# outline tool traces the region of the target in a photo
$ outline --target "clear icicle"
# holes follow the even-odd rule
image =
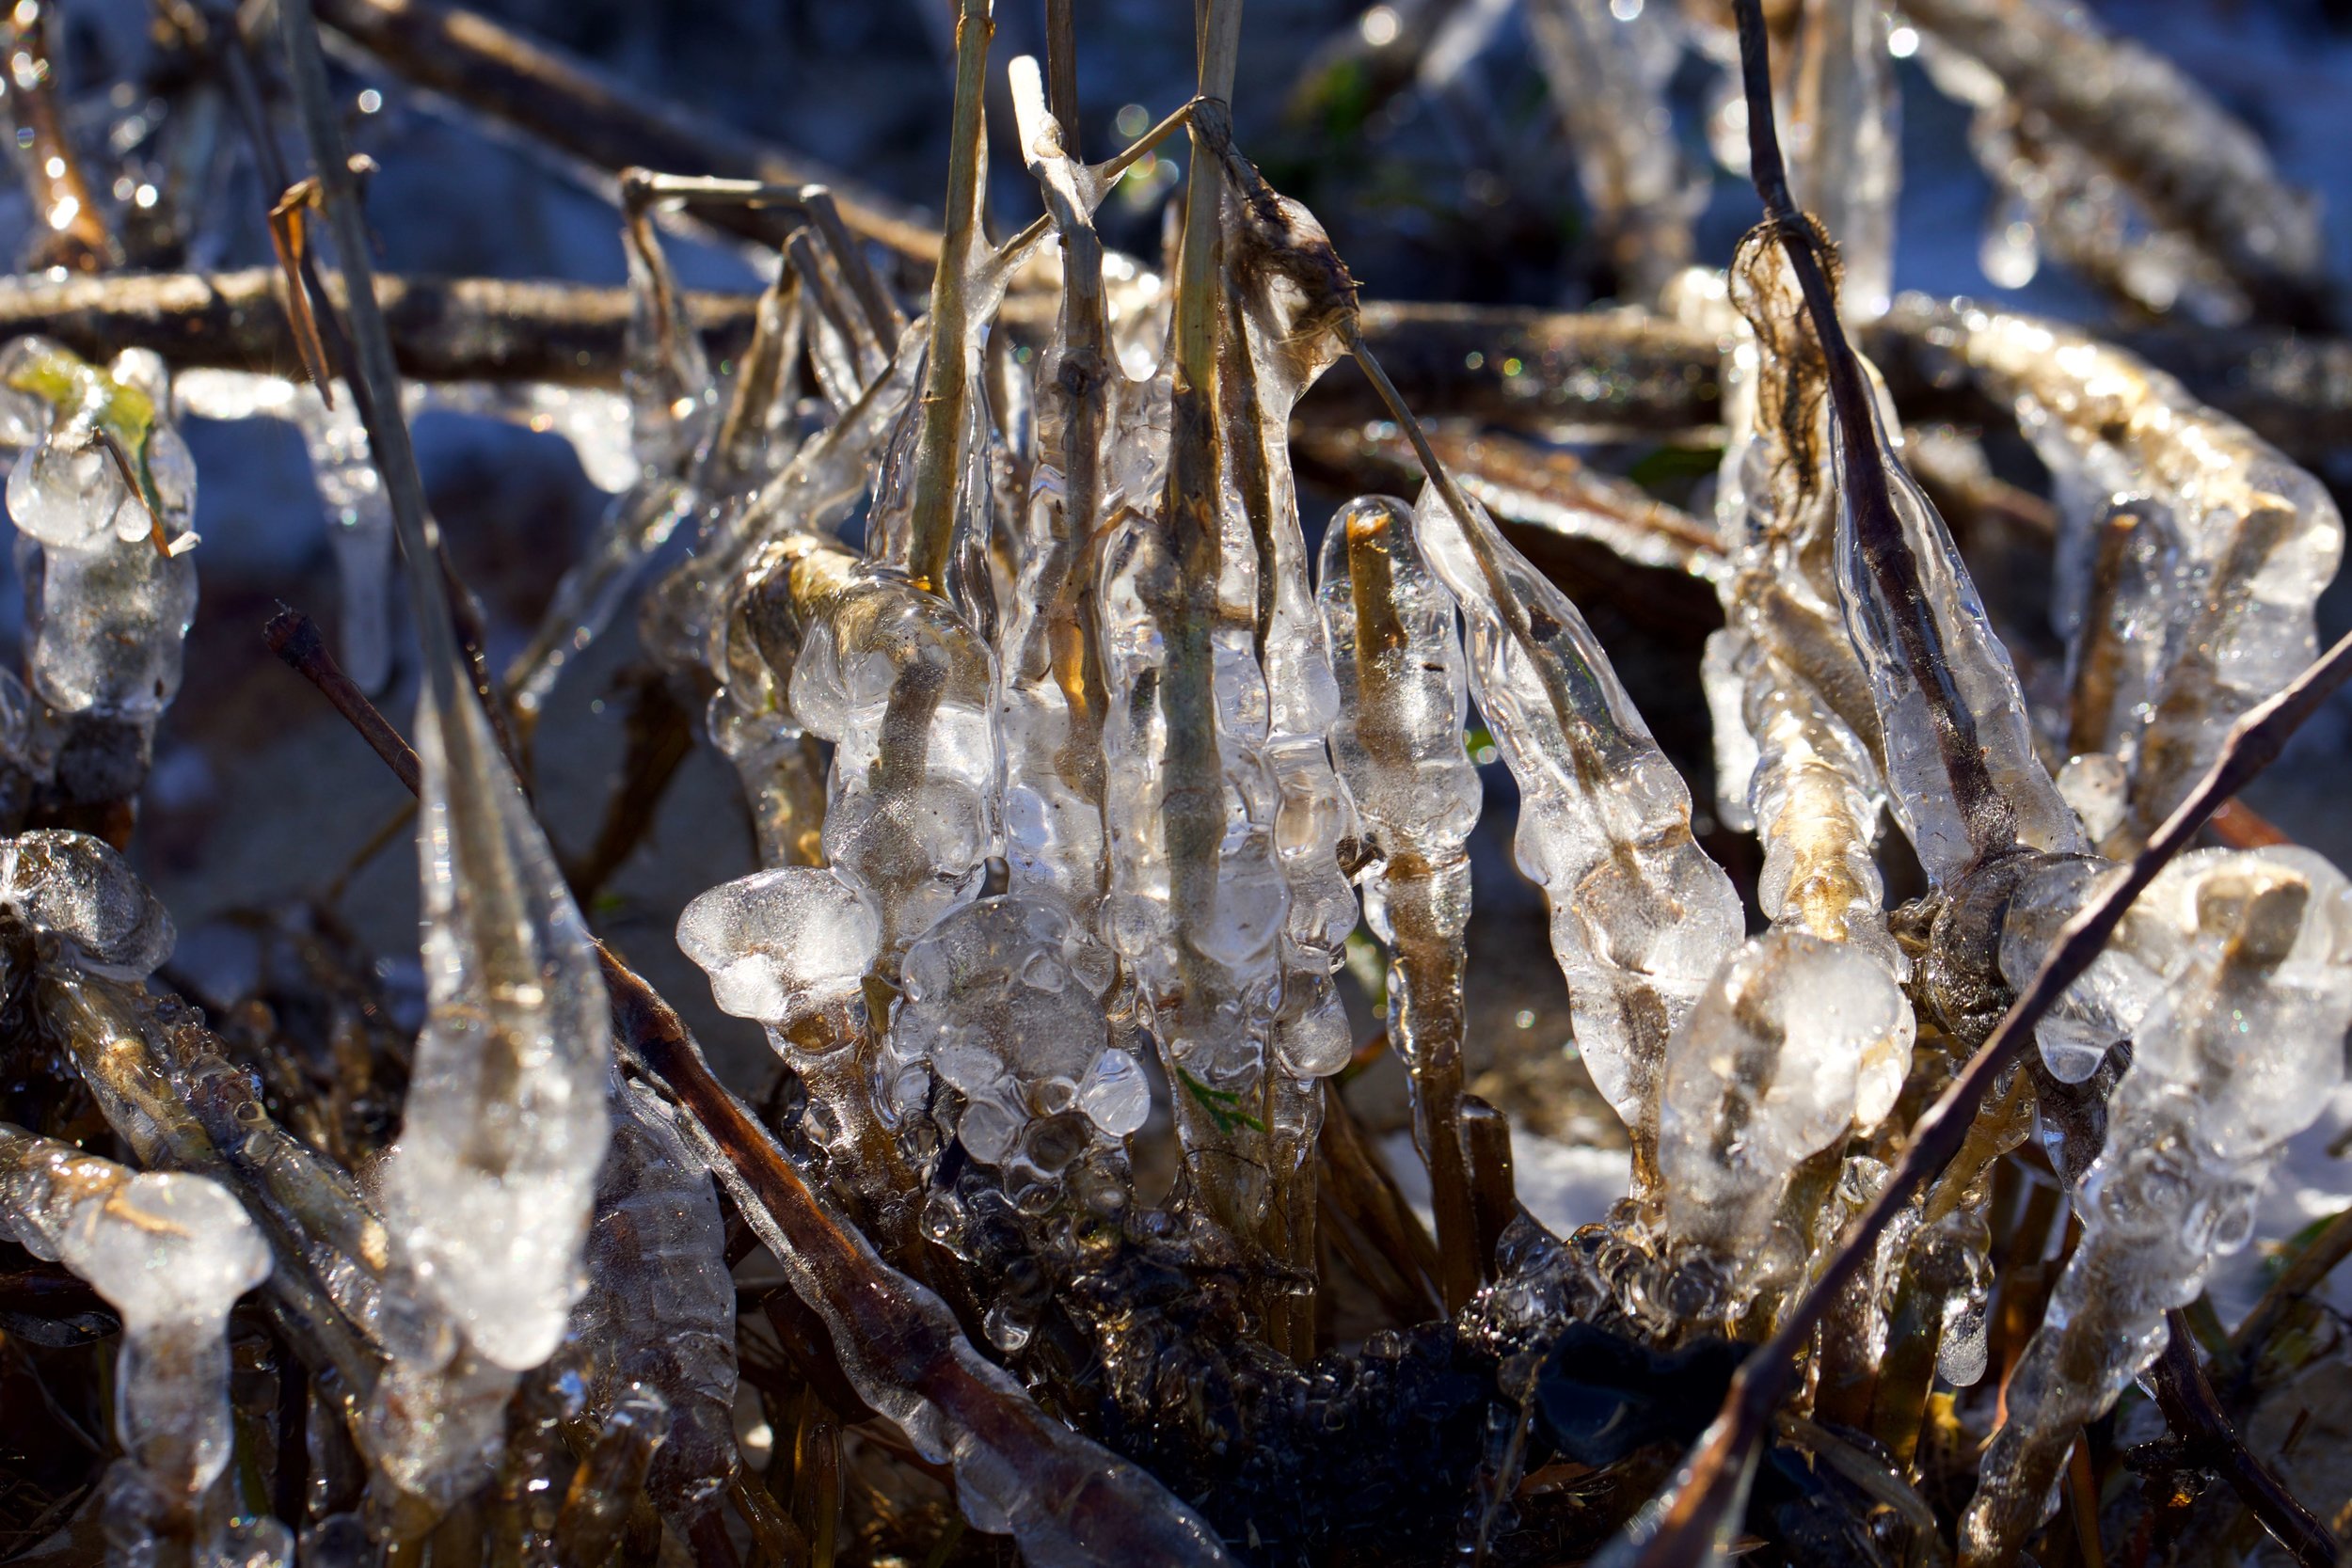
[[[182,1173],[140,1173],[0,1123],[0,1227],[39,1257],[57,1259],[94,1287],[120,1314],[124,1337],[114,1370],[117,1431],[126,1457],[107,1474],[106,1520],[110,1563],[151,1562],[170,1539],[187,1543],[195,1560],[281,1565],[291,1562],[292,1544],[283,1526],[270,1520],[231,1520],[228,1497],[215,1494],[232,1453],[227,1332],[230,1310],[270,1273],[270,1250],[235,1198],[211,1179]]]
[[[0,350],[0,384],[33,405],[20,412],[41,435],[12,467],[8,481],[8,511],[18,529],[17,566],[27,587],[26,671],[30,687],[49,708],[87,733],[77,762],[91,776],[86,788],[60,778],[76,798],[119,799],[135,793],[143,778],[154,725],[180,688],[183,643],[198,594],[189,523],[195,501],[194,464],[169,419],[170,396],[162,359],[148,350],[128,350],[102,371],[43,338],[21,338]],[[102,737],[111,730],[124,734],[128,743],[110,746]]]
[[[2046,1314],[2007,1386],[2008,1421],[1994,1435],[1961,1529],[1962,1561],[1972,1568],[2006,1561],[2043,1516],[2076,1432],[2106,1410],[2164,1346],[2164,1312],[2195,1298],[2215,1258],[2242,1248],[2251,1233],[2255,1201],[2280,1145],[2314,1120],[2344,1078],[2343,1035],[2352,1017],[2352,887],[2318,855],[2293,849],[2192,852],[2166,869],[2137,904],[2124,935],[2139,958],[2164,974],[2163,994],[2137,1024],[2134,1059],[2110,1101],[2107,1144],[2074,1195],[2084,1231]]]
[[[1729,403],[1732,429],[1719,484],[1719,523],[1731,548],[1733,570],[1718,582],[1727,626],[1709,639],[1703,673],[1711,705],[1723,716],[1717,737],[1720,792],[1738,796],[1766,851],[1757,895],[1768,919],[1823,939],[1864,946],[1898,980],[1908,973],[1885,927],[1882,879],[1872,852],[1885,790],[1870,748],[1878,736],[1862,664],[1851,640],[1830,632],[1840,616],[1836,569],[1836,504],[1826,456],[1831,436],[1823,364],[1783,249],[1768,234],[1744,241],[1727,276],[1729,296],[1745,321]]]
[[[1667,1232],[1705,1256],[1730,1292],[1721,1305],[1731,1309],[1769,1283],[1788,1283],[1806,1259],[1810,1239],[1775,1225],[1775,1209],[1796,1167],[1858,1126],[1872,1125],[1890,1109],[1908,1071],[1913,1026],[1910,1009],[1887,969],[1865,951],[1794,930],[1774,930],[1746,943],[1731,957],[1676,1031],[1667,1049],[1658,1156]]]
[[[378,691],[389,677],[391,663],[389,592],[393,571],[394,522],[364,429],[347,388],[340,390],[334,409],[328,409],[314,387],[298,388],[291,404],[295,424],[302,434],[320,497],[326,510],[329,539],[341,589],[340,643],[344,669],[364,690]]]
[[[1899,98],[1889,49],[1890,12],[1879,0],[1804,0],[1793,99],[1786,131],[1795,153],[1790,171],[1792,189],[1801,209],[1813,214],[1838,244],[1840,313],[1857,325],[1883,316],[1892,300],[1896,205],[1900,181]]]
[[[453,1501],[500,1433],[496,1417],[516,1377],[554,1351],[584,1282],[580,1259],[611,1124],[605,1088],[612,1054],[608,1002],[594,947],[544,839],[471,692],[457,687],[448,712],[430,681],[420,697],[416,737],[423,768],[420,848],[428,1016],[416,1051],[400,1138],[385,1158],[380,1186],[394,1243],[413,1267],[420,1297],[388,1307],[394,1367],[381,1384],[369,1424],[388,1471],[430,1501]]]
[[[1101,636],[1094,611],[1092,576],[1109,499],[1110,446],[1125,378],[1113,355],[1102,245],[1089,217],[1097,182],[1061,151],[1061,129],[1047,114],[1036,62],[1025,56],[1011,63],[1022,145],[1060,236],[1064,285],[1056,330],[1040,361],[1037,381],[1037,459],[1020,521],[1021,574],[1006,623],[996,705],[1005,746],[1004,823],[1009,890],[1056,900],[1089,937],[1104,891],[1103,769],[1100,733],[1104,713]]]
[[[2059,628],[2076,641],[2078,686],[2085,640],[2109,639],[2115,669],[2096,684],[2106,706],[2135,721],[2103,737],[2134,769],[2131,825],[2135,843],[2165,818],[2210,765],[2231,722],[2298,674],[2317,653],[2314,604],[2343,557],[2344,522],[2328,489],[2238,421],[2199,403],[2172,377],[2069,325],[1970,305],[1937,305],[1907,295],[1900,308],[1905,326],[1954,355],[1991,395],[2010,401],[2053,477],[2062,521],[2057,601]],[[2103,575],[2122,580],[2102,593],[2103,555],[2120,555]],[[2119,520],[2145,531],[2110,539]],[[2085,620],[2104,601],[2108,618]]]
[[[644,1481],[654,1503],[664,1514],[684,1524],[716,1508],[738,1465],[732,1414],[737,1387],[735,1285],[725,1267],[725,1226],[707,1170],[680,1132],[672,1111],[645,1087],[615,1078],[612,1086],[612,1136],[599,1181],[585,1254],[589,1286],[573,1311],[569,1335],[586,1353],[590,1368],[586,1407],[592,1415],[616,1411],[644,1389],[660,1405],[653,1434],[659,1442]]]
[[[1938,513],[1903,465],[1874,399],[1872,434],[1883,461],[1900,540],[1867,541],[1858,535],[1838,442],[1838,582],[1851,635],[1867,671],[1877,708],[1895,812],[1931,882],[1941,886],[2015,847],[2068,854],[2083,849],[2080,828],[2036,752],[2025,703],[2008,653],[1993,631],[1969,574]],[[1899,548],[1910,562],[1899,591],[1889,581]]]
[[[1533,0],[1526,13],[1554,106],[1565,122],[1581,192],[1621,281],[1620,293],[1629,300],[1650,300],[1692,256],[1692,226],[1706,187],[1686,169],[1673,133],[1666,88],[1681,55],[1681,37],[1665,3],[1625,7],[1608,0]]]
[[[1731,883],[1691,837],[1689,788],[1660,751],[1574,604],[1505,542],[1481,507],[1464,498],[1466,519],[1432,485],[1415,512],[1418,542],[1461,608],[1469,632],[1472,689],[1522,794],[1517,846],[1521,869],[1546,891],[1554,953],[1567,980],[1577,1043],[1597,1086],[1633,1132],[1638,1159],[1646,1164],[1654,1150],[1667,1039],[1742,935],[1742,916]]]
[[[1343,507],[1327,527],[1319,588],[1341,699],[1331,746],[1365,829],[1366,865],[1360,874],[1366,919],[1390,950],[1390,1036],[1412,1075],[1415,1140],[1429,1169],[1447,1305],[1458,1311],[1477,1283],[1474,1215],[1460,1123],[1463,1079],[1465,932],[1470,907],[1470,873],[1466,843],[1482,807],[1482,785],[1464,746],[1469,678],[1451,597],[1413,541],[1411,508],[1388,498],[1364,498]]]

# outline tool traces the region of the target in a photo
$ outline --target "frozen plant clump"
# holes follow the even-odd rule
[[[1306,56],[1279,129],[1262,90],[1287,0],[1199,5],[1189,96],[1135,42],[1178,16],[954,0],[940,215],[652,101],[463,10],[326,0],[276,8],[277,49],[190,12],[62,70],[47,6],[9,9],[1,109],[45,271],[1,287],[0,418],[25,607],[21,668],[0,687],[0,1556],[148,1568],[694,1564],[1082,1568],[1538,1568],[2223,1560],[2270,1533],[2299,1564],[2336,1560],[2352,1350],[2326,1291],[2352,1233],[2306,1156],[2333,1136],[2352,1003],[2352,895],[2287,789],[2281,823],[2233,799],[2352,667],[2352,643],[2312,661],[2343,524],[2318,460],[2344,444],[2317,227],[2249,132],[2153,55],[2045,0],[1841,0],[1374,6]],[[625,285],[373,277],[406,174],[362,205],[347,129],[388,163],[412,145],[396,100],[411,74],[617,190]],[[286,676],[224,662],[173,712],[196,607],[193,466],[177,418],[291,420],[310,461],[342,607],[331,641],[288,609],[265,639],[358,733],[256,734]],[[1975,111],[1970,146],[2000,187],[1990,274],[2058,262],[2134,312],[2127,330],[1894,293],[1904,57]],[[414,795],[419,942],[391,940],[375,864],[302,863],[258,908],[210,908],[218,844],[258,879],[289,830],[328,845],[311,766],[363,742]],[[407,420],[428,413],[560,436],[610,502],[575,552],[523,522],[420,469]],[[1588,309],[1380,300],[1268,168],[1347,217],[1371,285],[1413,294],[1432,277]],[[234,507],[203,657],[239,639],[272,554]],[[755,289],[691,289],[672,222],[769,248]],[[1699,147],[1756,180],[1766,221],[1713,255]],[[713,1053],[649,980],[674,940],[711,989]],[[707,744],[741,790],[741,816],[672,791]],[[206,907],[183,940],[142,874]],[[276,272],[202,271],[267,239]],[[681,166],[604,167],[630,141]],[[1041,215],[990,210],[1025,178]]]

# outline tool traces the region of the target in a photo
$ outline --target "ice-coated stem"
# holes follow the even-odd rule
[[[1351,329],[1351,350],[1412,440],[1429,482],[1414,518],[1418,544],[1462,610],[1469,629],[1472,689],[1523,794],[1517,847],[1522,869],[1547,892],[1554,953],[1568,982],[1578,1043],[1596,1083],[1632,1133],[1638,1186],[1654,1184],[1660,1093],[1668,1037],[1740,937],[1738,894],[1691,836],[1689,789],[1657,746],[1574,604],[1504,541],[1485,511],[1462,493],[1361,336]]]
[[[2133,1061],[2110,1101],[2107,1144],[2075,1193],[2084,1230],[2045,1316],[2006,1387],[2008,1420],[1994,1434],[1961,1528],[1963,1568],[2004,1563],[2037,1525],[2077,1430],[2105,1412],[2163,1345],[2165,1312],[2195,1298],[2215,1258],[2243,1246],[2252,1224],[2251,1203],[2280,1144],[2312,1121],[2343,1077],[2342,1036],[2352,1016],[2352,887],[2319,857],[2304,850],[2209,851],[2174,863],[2135,907],[2136,946],[2158,963],[2173,948],[2165,992],[2137,1028]]]
[[[1760,10],[1742,3],[1739,14],[1753,180],[1797,280],[1826,363],[1840,495],[1840,586],[1851,628],[1872,676],[1898,809],[1931,877],[1941,881],[2019,846],[2055,851],[2078,847],[2074,820],[2034,754],[2014,674],[1976,604],[1974,591],[1939,517],[1888,447],[1876,397],[1845,334],[1819,252],[1828,241],[1793,203],[1772,119],[1768,43]]]
[[[1459,1311],[1482,1281],[1483,1266],[1462,1127],[1465,941],[1471,893],[1466,840],[1481,808],[1482,789],[1463,741],[1469,684],[1452,600],[1414,542],[1410,508],[1384,497],[1349,502],[1327,527],[1320,587],[1341,698],[1332,748],[1368,832],[1371,860],[1361,874],[1367,919],[1391,950],[1390,1036],[1412,1076],[1416,1141],[1429,1172],[1439,1254],[1439,1281],[1447,1311]]]
[[[291,1560],[291,1540],[275,1520],[230,1526],[207,1497],[227,1468],[233,1446],[226,1328],[231,1307],[270,1273],[270,1250],[235,1198],[214,1180],[197,1175],[141,1173],[0,1123],[0,1227],[40,1257],[60,1259],[119,1312],[124,1338],[115,1370],[117,1431],[127,1458],[108,1478],[109,1562],[148,1562],[165,1541],[189,1542],[199,1561],[229,1549],[230,1529],[240,1536],[240,1560],[282,1566]]]
[[[1060,1568],[1227,1564],[1231,1561],[1212,1531],[1142,1469],[1102,1449],[1041,1411],[1008,1373],[977,1355],[934,1293],[882,1263],[861,1233],[831,1212],[740,1102],[712,1077],[698,1047],[673,1012],[628,971],[611,966],[621,1036],[643,1065],[678,1098],[691,1117],[686,1129],[743,1213],[786,1267],[795,1291],[825,1320],[843,1368],[861,1399],[898,1424],[926,1459],[953,1465],[964,1515],[980,1528],[1009,1531],[1029,1560]]]
[[[1075,163],[1073,128],[1045,111],[1044,87],[1032,59],[1014,60],[1011,77],[1019,136],[1061,242],[1063,287],[1056,335],[1048,345],[1038,373],[1038,456],[1026,509],[1025,556],[1000,670],[999,713],[1007,745],[1007,852],[1012,890],[1050,891],[1088,926],[1104,891],[1101,731],[1106,705],[1093,578],[1103,520],[1107,437],[1112,427],[1114,379],[1120,376],[1110,343],[1101,239],[1094,230],[1085,171]],[[1067,46],[1067,11],[1057,39]]]

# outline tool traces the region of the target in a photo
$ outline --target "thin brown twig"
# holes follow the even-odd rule
[[[2229,1421],[2193,1350],[2194,1330],[2178,1308],[2167,1312],[2168,1343],[2148,1374],[2148,1382],[2174,1434],[2183,1442],[2193,1464],[2221,1475],[2253,1515],[2302,1568],[2337,1568],[2340,1545],[2326,1526],[2295,1497],[2282,1481],[2249,1450]]]

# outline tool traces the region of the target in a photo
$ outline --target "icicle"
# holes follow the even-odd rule
[[[189,522],[196,494],[193,463],[169,420],[170,399],[162,359],[149,351],[128,350],[102,372],[44,339],[22,338],[0,349],[0,384],[38,403],[46,432],[13,466],[8,481],[8,510],[18,528],[17,564],[29,592],[25,659],[30,687],[56,714],[81,721],[93,736],[118,726],[128,734],[127,745],[85,741],[84,770],[99,761],[87,789],[67,788],[79,798],[118,799],[135,794],[144,773],[155,724],[180,688],[183,639],[194,615],[197,589]]]
[[[1631,1131],[1642,1166],[1653,1157],[1667,1038],[1742,934],[1739,900],[1728,879],[1691,838],[1689,788],[1658,748],[1574,604],[1506,544],[1482,508],[1465,499],[1465,519],[1434,486],[1424,492],[1416,512],[1417,540],[1462,610],[1469,633],[1472,690],[1520,789],[1518,863],[1547,893],[1554,953],[1568,982],[1577,1045],[1598,1087]]]
[[[107,1473],[105,1512],[110,1563],[146,1563],[171,1540],[190,1543],[196,1560],[282,1565],[291,1562],[292,1542],[283,1525],[269,1519],[231,1519],[229,1497],[215,1493],[232,1453],[227,1323],[232,1306],[270,1273],[270,1251],[234,1197],[202,1176],[134,1172],[109,1162],[0,1123],[0,1227],[39,1257],[58,1259],[95,1288],[122,1317],[123,1341],[114,1370],[117,1430],[126,1456]]]
[[[2108,713],[2087,715],[2115,727],[2104,737],[2134,771],[2130,847],[2161,822],[2208,768],[2230,723],[2297,674],[2316,654],[2314,602],[2342,559],[2344,528],[2334,501],[2318,481],[2237,421],[2198,403],[2174,378],[2062,324],[1970,306],[1933,306],[1908,297],[1901,308],[1905,324],[1953,353],[1992,395],[2009,400],[2054,479],[2063,523],[2057,601],[2059,629],[2075,640],[2077,682],[2084,676],[2084,649],[2106,638],[2113,648],[2114,673],[2099,683]],[[2106,618],[2087,621],[2086,612],[2104,600]]]
[[[1012,62],[1011,76],[1024,151],[1043,192],[1061,241],[1063,291],[1056,330],[1039,362],[1037,404],[1038,458],[1021,521],[1021,576],[1007,622],[999,672],[998,716],[1006,752],[1004,816],[1009,889],[1057,902],[1089,938],[1104,891],[1103,771],[1100,735],[1105,699],[1092,578],[1109,498],[1110,445],[1126,379],[1113,356],[1101,243],[1089,218],[1097,182],[1061,151],[1061,129],[1047,113],[1036,62],[1025,56]]]
[[[302,388],[292,400],[293,418],[304,439],[316,484],[328,515],[328,535],[342,592],[339,637],[344,669],[364,690],[378,691],[389,677],[391,663],[388,598],[393,568],[394,520],[349,388],[339,389],[335,408],[328,410],[315,388]]]
[[[1874,398],[1872,436],[1883,459],[1900,540],[1865,540],[1858,534],[1838,444],[1837,578],[1851,635],[1867,673],[1876,705],[1895,811],[1932,883],[1941,886],[2018,847],[2056,854],[2080,852],[2081,830],[2034,751],[2028,716],[2009,655],[1990,627],[1976,589],[1942,519],[1902,464]]]
[[[1364,498],[1343,507],[1326,528],[1320,590],[1341,700],[1331,745],[1366,830],[1367,864],[1361,873],[1366,920],[1390,950],[1389,1035],[1413,1077],[1415,1138],[1429,1170],[1447,1307],[1458,1311],[1479,1281],[1476,1222],[1460,1125],[1466,1014],[1464,934],[1470,908],[1470,869],[1465,843],[1482,807],[1482,786],[1465,748],[1468,677],[1452,600],[1413,541],[1410,507],[1385,498]]]
[[[610,1128],[605,1087],[612,1053],[608,1001],[592,943],[549,851],[470,691],[457,688],[448,709],[430,680],[420,696],[416,739],[424,768],[420,848],[429,1015],[418,1042],[400,1138],[386,1158],[380,1185],[395,1246],[411,1261],[421,1299],[387,1308],[395,1366],[381,1384],[368,1424],[386,1467],[408,1489],[444,1506],[464,1490],[501,1434],[495,1418],[516,1376],[552,1353],[583,1285],[580,1255]]]
[[[1726,962],[1673,1036],[1666,1052],[1658,1159],[1667,1232],[1708,1261],[1724,1293],[1712,1304],[1728,1317],[1767,1285],[1790,1283],[1807,1258],[1812,1239],[1775,1223],[1775,1210],[1797,1166],[1855,1128],[1874,1125],[1892,1106],[1909,1069],[1913,1025],[1909,1007],[1884,965],[1863,950],[1792,930],[1775,930],[1744,944]]]
[[[1879,0],[1804,0],[1793,97],[1786,130],[1792,149],[1791,186],[1800,208],[1815,216],[1838,245],[1840,314],[1854,325],[1877,321],[1892,302],[1896,205],[1900,181],[1899,99],[1889,49],[1890,12]]]
[[[1582,195],[1620,279],[1619,295],[1629,300],[1650,300],[1692,256],[1692,222],[1704,199],[1704,182],[1692,180],[1676,143],[1665,88],[1681,56],[1681,40],[1664,3],[1624,5],[1623,0],[1534,0],[1526,14],[1555,107],[1565,122]]]
[[[573,1311],[568,1334],[590,1360],[587,1410],[601,1420],[634,1399],[648,1398],[660,1410],[645,1425],[657,1444],[645,1481],[656,1507],[682,1526],[716,1508],[738,1465],[732,1412],[737,1386],[735,1285],[724,1266],[725,1228],[707,1170],[677,1129],[672,1111],[645,1088],[615,1079],[612,1088],[612,1138],[600,1177],[585,1253],[589,1286]]]
[[[1994,1435],[1962,1528],[1963,1562],[1972,1568],[2008,1560],[2046,1513],[2066,1454],[2081,1426],[2101,1415],[2164,1346],[2164,1312],[2196,1297],[2214,1259],[2243,1247],[2251,1232],[2254,1203],[2280,1147],[2316,1117],[2344,1077],[2343,1035],[2352,1017],[2352,886],[2319,856],[2301,849],[2192,852],[2167,867],[2137,903],[2126,931],[2137,957],[2164,973],[2163,995],[2137,1023],[2134,1059],[2111,1099],[2108,1141],[2074,1196],[2085,1230],[2044,1318],[2007,1386],[2008,1421]]]
[[[1729,294],[1744,319],[1717,510],[1735,567],[1719,584],[1727,626],[1709,639],[1704,671],[1710,704],[1727,725],[1717,736],[1721,793],[1739,792],[1741,816],[1755,825],[1766,851],[1757,897],[1769,919],[1822,939],[1862,945],[1898,980],[1908,973],[1884,925],[1882,881],[1872,851],[1884,790],[1871,749],[1879,737],[1862,666],[1851,640],[1831,630],[1840,617],[1834,555],[1836,498],[1829,483],[1830,423],[1823,363],[1783,249],[1761,230],[1744,241],[1728,274]]]

